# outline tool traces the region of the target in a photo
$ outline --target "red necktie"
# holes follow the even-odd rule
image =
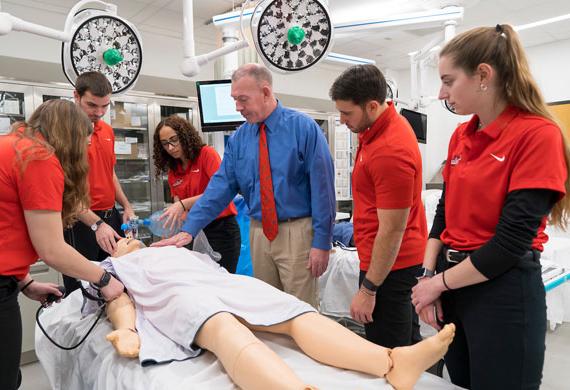
[[[278,231],[278,223],[272,181],[270,163],[265,129],[265,125],[263,122],[259,128],[260,133],[259,142],[259,159],[260,181],[261,208],[262,214],[262,225],[264,234],[268,240],[273,241],[277,235]]]

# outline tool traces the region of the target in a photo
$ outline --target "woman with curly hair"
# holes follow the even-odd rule
[[[78,214],[89,207],[87,148],[88,138],[92,131],[92,126],[87,116],[74,103],[64,100],[51,100],[41,105],[32,115],[27,123],[17,121],[8,135],[0,137],[0,335],[4,335],[2,350],[0,354],[0,389],[12,390],[18,388],[22,332],[21,318],[17,296],[21,292],[29,298],[45,304],[48,294],[62,295],[54,283],[34,282],[30,275],[30,266],[40,258],[47,264],[62,273],[91,282],[101,287],[104,298],[109,301],[119,297],[124,287],[121,283],[92,263],[64,241],[63,230],[76,220]]]
[[[166,227],[179,226],[184,222],[186,215],[205,190],[211,178],[216,172],[220,166],[221,160],[215,149],[203,143],[198,133],[190,122],[180,117],[173,115],[163,120],[158,124],[154,136],[154,149],[153,156],[155,163],[157,177],[161,176],[163,172],[168,172],[168,181],[173,200],[173,204],[167,208],[163,215]],[[237,211],[234,204],[230,203],[217,218],[203,229],[210,244],[215,251],[221,254],[220,265],[227,269],[230,273],[235,273],[240,252],[241,245],[240,230],[236,219]]]

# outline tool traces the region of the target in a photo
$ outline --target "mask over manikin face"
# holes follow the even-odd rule
[[[117,247],[116,251],[111,255],[114,257],[119,257],[135,251],[145,247],[144,243],[138,240],[134,239],[122,238],[117,243]]]

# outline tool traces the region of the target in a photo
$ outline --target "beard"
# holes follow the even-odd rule
[[[373,125],[375,121],[365,112],[363,112],[363,116],[362,119],[354,130],[355,133],[359,133],[363,132],[369,128]]]

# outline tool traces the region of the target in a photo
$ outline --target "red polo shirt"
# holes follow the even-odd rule
[[[100,119],[94,126],[94,129],[88,149],[89,173],[89,180],[91,204],[90,210],[107,210],[113,208],[115,204],[115,186],[113,180],[114,168],[116,161],[116,157],[114,151],[114,132],[112,127]]]
[[[168,180],[172,197],[176,196],[180,199],[185,199],[202,194],[205,190],[211,178],[219,168],[221,164],[221,160],[214,148],[207,145],[202,147],[198,156],[194,161],[190,162],[184,171],[181,164],[178,165],[176,170],[169,170],[168,175]],[[233,200],[219,215],[216,219],[233,215],[238,215]]]
[[[476,250],[493,237],[507,194],[515,190],[536,188],[558,191],[563,197],[567,174],[561,130],[552,122],[544,118],[530,114],[512,106],[506,108],[497,119],[480,131],[476,131],[479,121],[476,115],[470,121],[459,126],[451,138],[447,161],[442,174],[446,183],[445,204],[446,227],[441,236],[443,243],[459,250]],[[544,231],[546,222],[545,218],[531,246],[540,251],[548,238]]]
[[[410,213],[400,249],[392,270],[407,268],[422,263],[427,239],[427,226],[424,208],[421,200],[422,182],[422,165],[421,156],[416,138],[408,122],[396,112],[391,101],[387,108],[369,129],[359,134],[359,146],[356,157],[352,178],[354,206],[354,237],[360,261],[360,269],[366,272],[369,268],[374,240],[379,228],[377,209],[397,209],[410,208]]]
[[[64,175],[63,170],[56,156],[52,155],[46,159],[31,160],[22,173],[16,157],[16,147],[25,157],[27,153],[33,153],[36,158],[48,156],[49,152],[41,146],[28,149],[35,144],[29,139],[20,140],[16,135],[0,136],[0,275],[9,276],[14,276],[20,280],[24,278],[29,271],[29,266],[37,261],[38,257],[29,236],[23,210],[40,210],[61,211],[64,186]]]

